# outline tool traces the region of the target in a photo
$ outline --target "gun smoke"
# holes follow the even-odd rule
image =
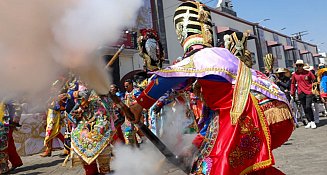
[[[132,171],[134,175],[150,175],[155,174],[162,175],[176,171],[183,172],[178,168],[172,165],[167,164],[167,160],[165,158],[153,145],[148,139],[146,142],[142,144],[140,149],[131,147],[127,145],[117,145],[113,150],[115,155],[115,159],[113,159],[112,166],[115,171],[114,175],[115,174],[124,175],[130,175]],[[177,105],[171,111],[171,107],[167,107],[163,116],[160,116],[163,118],[164,126],[162,135],[161,139],[165,144],[175,155],[181,155],[185,148],[189,147],[193,143],[191,143],[195,136],[192,134],[183,134],[184,126],[188,121],[185,116],[185,107],[181,105]],[[186,163],[190,166],[194,157],[190,157]]]
[[[105,65],[100,58],[101,54],[97,52],[98,48],[105,45],[109,46],[118,40],[123,29],[134,25],[138,10],[142,5],[142,0],[126,0],[122,1],[110,0],[31,0],[27,1],[15,0],[1,0],[0,5],[0,79],[1,85],[0,96],[1,98],[5,96],[11,98],[23,95],[33,97],[47,96],[50,86],[60,75],[69,70],[79,74],[82,80],[86,81],[91,87],[96,89],[100,93],[107,93],[109,89],[110,81],[109,73],[104,70]]]

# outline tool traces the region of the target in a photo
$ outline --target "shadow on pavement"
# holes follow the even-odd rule
[[[322,126],[327,125],[327,120],[325,117],[324,119],[320,119],[319,123],[315,125],[317,125],[317,127],[321,127]]]
[[[292,145],[292,143],[288,142],[287,142],[282,145]]]
[[[15,170],[9,173],[11,174],[15,174],[20,173],[31,170],[41,168],[55,166],[63,162],[64,159],[58,159],[60,160],[55,160],[51,162],[40,164],[36,164],[28,166],[24,166],[20,167]],[[33,175],[42,174],[42,172],[32,172],[34,173],[29,173],[29,175]]]

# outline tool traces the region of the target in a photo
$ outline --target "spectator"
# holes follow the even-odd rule
[[[316,128],[315,122],[314,121],[314,117],[312,107],[312,97],[313,99],[312,90],[312,84],[315,79],[315,78],[314,74],[310,71],[304,70],[304,64],[303,60],[297,60],[295,64],[297,69],[295,73],[292,75],[291,84],[291,94],[294,98],[296,89],[295,85],[297,84],[297,91],[299,99],[304,109],[308,122],[308,124],[304,127],[307,128]]]
[[[287,69],[285,68],[278,68],[278,69],[276,73],[278,78],[277,77],[276,83],[279,87],[285,94],[288,100],[290,101],[291,97],[290,99],[290,88],[291,82],[290,78],[285,75],[287,73]]]

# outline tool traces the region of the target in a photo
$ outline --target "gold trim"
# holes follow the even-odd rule
[[[0,102],[0,123],[3,123],[4,121],[5,107],[5,106],[4,102]]]
[[[116,132],[117,131],[112,131],[112,134],[111,132],[109,138],[105,141],[106,142],[102,145],[103,147],[95,154],[96,155],[90,158],[87,157],[82,154],[78,148],[79,147],[74,144],[76,143],[72,141],[72,147],[75,153],[76,152],[88,165],[90,164],[97,158],[108,145],[112,140],[113,137]],[[106,145],[104,147],[103,145]]]
[[[158,72],[167,73],[174,73],[178,72],[191,73],[201,73],[210,71],[219,72],[223,72],[227,74],[229,76],[234,79],[236,78],[236,75],[228,71],[223,68],[216,68],[212,67],[212,68],[195,69],[186,69],[182,68],[166,69],[158,70]]]
[[[179,67],[175,67],[177,68],[169,69],[162,69],[157,71],[157,72],[168,73],[176,73],[180,72],[187,73],[195,73],[212,72],[222,72],[227,74],[225,75],[227,75],[233,79],[236,79],[236,74],[234,74],[227,70],[223,68],[218,68],[214,67],[198,69],[186,69]],[[257,87],[266,91],[285,101],[287,100],[278,94],[278,90],[274,88],[275,89],[270,89],[263,85],[255,81],[252,81],[252,85],[257,86]]]
[[[232,105],[230,113],[231,121],[232,125],[235,125],[243,112],[247,102],[249,93],[250,93],[252,78],[252,73],[250,69],[240,60],[239,59],[239,64],[237,76],[234,91],[233,89],[233,94]]]
[[[241,172],[240,175],[244,175],[256,170],[272,165],[272,157],[271,142],[270,135],[268,129],[268,127],[265,121],[264,115],[259,106],[257,99],[251,94],[252,95],[250,95],[257,112],[258,112],[258,117],[267,142],[268,152],[268,159],[261,162],[255,163],[255,164],[248,167]]]

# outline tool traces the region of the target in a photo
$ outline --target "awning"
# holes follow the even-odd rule
[[[222,35],[229,34],[229,35],[232,34],[234,32],[241,32],[238,30],[230,27],[224,26],[218,26],[216,27],[217,29],[218,34],[224,34]],[[249,38],[248,36],[248,40],[249,40],[257,38],[257,36],[250,33]]]
[[[320,54],[313,54],[313,57],[322,57],[322,55]]]
[[[266,41],[267,43],[268,48],[269,47],[273,47],[282,45],[282,44],[275,41]]]
[[[306,54],[310,52],[307,50],[300,50],[300,54]]]
[[[290,50],[294,50],[296,49],[292,46],[286,45],[284,45],[284,50],[287,50],[285,51]]]
[[[238,32],[239,30],[224,26],[217,26],[217,32],[219,33],[223,33],[224,32],[226,34],[232,34],[234,32]]]

